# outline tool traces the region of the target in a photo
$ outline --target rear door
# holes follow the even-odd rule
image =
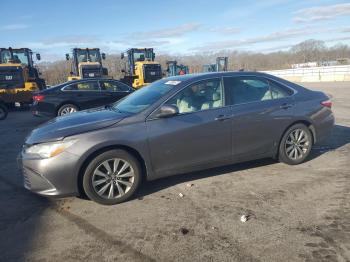
[[[252,76],[242,76],[240,77],[224,77],[225,90],[228,94],[228,100],[231,105],[232,121],[233,147],[233,155],[235,159],[241,159],[252,158],[271,153],[278,145],[280,137],[284,129],[290,122],[293,116],[293,100],[291,96],[290,90],[287,91],[277,84],[265,78]]]
[[[88,81],[73,83],[63,88],[62,91],[64,92],[65,100],[72,102],[79,106],[80,110],[101,106],[99,105],[107,104],[105,101],[105,97],[100,90],[99,84],[97,80]]]
[[[216,161],[223,161],[231,158],[231,122],[228,117],[230,111],[230,107],[225,107],[222,83],[220,78],[202,81],[195,83],[185,88],[168,100],[165,104],[177,106],[179,109],[179,114],[168,118],[155,118],[151,115],[147,122],[147,129],[149,140],[150,153],[153,167],[157,173],[168,174],[176,172],[182,172],[188,168],[207,163],[212,163]]]
[[[124,97],[132,92],[132,88],[120,82],[112,80],[100,80],[99,82],[102,94],[105,96],[105,101],[108,103],[112,103],[117,101]]]

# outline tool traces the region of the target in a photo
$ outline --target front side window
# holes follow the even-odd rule
[[[169,100],[166,104],[169,105],[173,105],[178,107],[180,113],[186,113],[209,109],[218,108],[223,106],[223,90],[220,78],[212,80],[207,80],[196,83],[185,88]]]
[[[272,97],[268,81],[260,78],[255,77],[251,77],[225,77],[224,82],[225,88],[230,89],[230,98],[231,104],[240,104],[258,101],[272,100]]]
[[[124,84],[119,82],[109,81],[100,81],[101,89],[102,91],[117,92],[125,92],[131,90],[129,89],[131,88]]]
[[[64,88],[65,91],[99,91],[99,87],[97,82],[93,81],[89,82],[86,82],[73,84],[69,85]]]

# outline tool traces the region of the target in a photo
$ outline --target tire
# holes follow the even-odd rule
[[[76,105],[72,104],[65,104],[63,105],[59,108],[57,112],[57,116],[62,116],[66,115],[79,111],[78,107]]]
[[[6,118],[8,114],[8,110],[6,106],[2,104],[0,104],[0,120],[2,120],[6,119]]]
[[[140,163],[134,156],[123,150],[109,150],[97,156],[88,164],[83,177],[83,188],[87,196],[92,200],[100,204],[107,205],[114,205],[126,201],[131,198],[140,186],[142,177]],[[126,168],[123,168],[125,164],[130,165]],[[108,165],[110,169],[108,173]],[[118,177],[118,172],[120,173]]]
[[[311,133],[308,127],[303,124],[295,124],[288,129],[284,134],[281,140],[279,148],[279,160],[284,163],[291,165],[296,165],[304,162],[310,153],[313,143],[313,138]]]

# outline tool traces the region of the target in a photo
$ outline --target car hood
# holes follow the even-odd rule
[[[61,140],[65,137],[81,133],[83,133],[103,128],[105,128],[117,123],[127,116],[127,114],[118,112],[108,108],[96,108],[98,109],[93,109],[77,112],[70,115],[58,117],[51,120],[33,130],[27,138],[25,144],[34,144]]]

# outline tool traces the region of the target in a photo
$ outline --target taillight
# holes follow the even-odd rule
[[[34,101],[39,102],[43,101],[45,97],[44,95],[34,95],[33,98]]]
[[[332,104],[331,100],[327,100],[322,102],[321,101],[321,105],[325,106],[326,107],[331,108],[332,106]]]

